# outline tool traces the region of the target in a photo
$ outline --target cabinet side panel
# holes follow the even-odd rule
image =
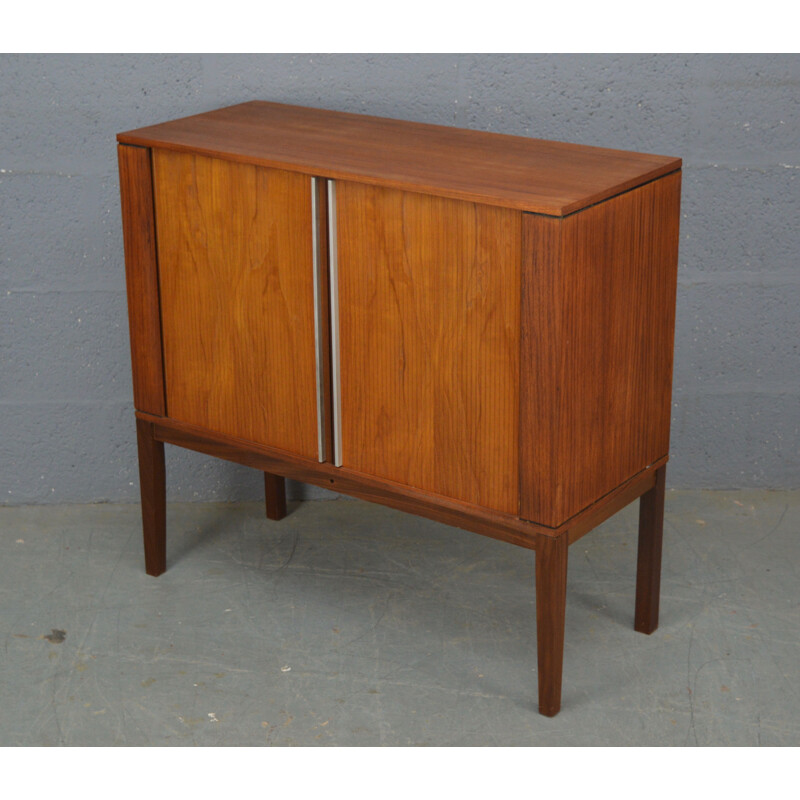
[[[530,520],[540,520],[545,524],[553,526],[562,502],[563,485],[558,480],[559,446],[562,297],[561,250],[562,219],[524,213],[522,228],[520,379],[520,490],[520,517]]]
[[[558,525],[668,453],[669,441],[681,173],[677,172],[563,219],[557,296],[560,318],[555,325],[558,364],[553,392],[558,423],[552,456],[556,461],[552,476],[553,508],[526,505],[523,516],[547,525]]]
[[[318,455],[311,201],[311,180],[303,175],[194,155],[154,150],[154,167],[167,400],[170,417],[211,430],[316,459]]]
[[[338,254],[343,467],[495,510],[518,513],[518,409],[520,212],[383,188],[337,181]]]
[[[165,404],[156,248],[150,149],[134,146],[118,145],[118,156],[123,230],[134,399],[135,408],[161,416],[165,415]]]

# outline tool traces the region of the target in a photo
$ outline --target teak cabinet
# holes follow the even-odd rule
[[[657,627],[665,467],[668,456],[681,171],[680,159],[537,140],[263,102],[251,102],[118,135],[121,191],[143,515],[146,571],[158,576],[166,567],[164,441],[263,470],[269,519],[285,515],[285,476],[408,511],[535,550],[540,712],[553,716],[560,708],[568,546],[625,505],[641,497],[635,629],[649,634]]]

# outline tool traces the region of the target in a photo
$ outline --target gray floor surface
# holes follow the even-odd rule
[[[0,632],[3,648],[0,676],[0,745],[277,746],[800,745],[800,492],[668,492],[667,496],[660,628],[650,637],[632,631],[637,505],[630,506],[570,548],[563,707],[557,718],[545,719],[536,710],[534,552],[364,502],[343,499],[290,504],[290,514],[282,522],[268,522],[259,504],[170,504],[168,571],[158,579],[144,575],[138,506],[0,507]]]

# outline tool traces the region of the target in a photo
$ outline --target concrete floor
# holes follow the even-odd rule
[[[69,745],[490,745],[800,745],[800,492],[668,492],[660,628],[650,638],[632,631],[637,505],[630,506],[570,549],[563,711],[552,720],[537,714],[533,552],[363,502],[341,499],[290,504],[290,515],[278,524],[266,521],[260,505],[169,505],[168,572],[157,579],[144,575],[138,506],[0,507],[0,634],[4,646],[0,676],[0,746]]]

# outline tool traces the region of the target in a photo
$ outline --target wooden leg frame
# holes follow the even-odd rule
[[[566,590],[569,534],[565,533],[559,537],[539,536],[536,552],[536,592],[537,642],[539,677],[539,712],[547,716],[554,716],[560,710],[565,626]],[[640,497],[635,614],[634,630],[647,634],[653,633],[658,626],[666,467],[662,466],[655,472],[655,485]]]
[[[552,717],[560,711],[565,630],[568,552],[570,545],[590,529],[584,522],[581,528],[565,529],[556,535],[538,532],[528,546],[536,550],[535,565],[539,712]],[[658,623],[666,467],[662,465],[654,470],[646,491],[639,496],[640,505],[634,630],[648,634],[656,630]],[[146,573],[155,577],[166,570],[166,502],[164,448],[163,440],[157,439],[154,423],[138,417],[137,428]],[[285,478],[264,470],[266,515],[269,520],[281,520],[286,514]],[[628,497],[621,493],[619,503]],[[506,533],[501,538],[511,539]]]

